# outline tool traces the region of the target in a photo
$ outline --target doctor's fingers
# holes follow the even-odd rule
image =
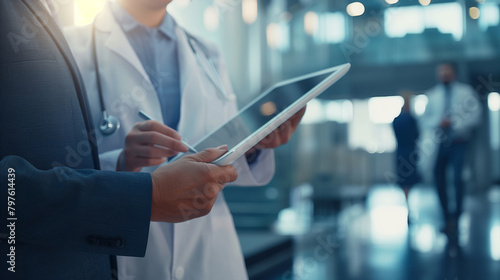
[[[124,150],[125,155],[128,156],[138,157],[153,158],[161,158],[170,157],[174,156],[178,154],[178,152],[173,150],[161,147],[158,147],[150,145],[135,145],[131,147],[126,147]]]
[[[155,131],[165,135],[173,138],[177,140],[181,140],[181,135],[175,130],[157,121],[152,120],[148,120],[148,121],[141,122],[136,124],[136,126],[139,130],[144,131]]]
[[[307,106],[305,106],[294,115],[290,118],[290,120],[292,127],[296,128],[305,114]]]
[[[139,133],[129,133],[126,137],[125,141],[127,145],[131,145],[135,143],[139,144],[152,145],[156,145],[164,147],[174,151],[181,152],[187,152],[188,148],[180,141],[171,137],[165,135],[155,131],[144,131]]]
[[[285,123],[279,127],[270,134],[263,139],[258,145],[258,148],[262,149],[267,148],[275,148],[282,145],[287,143],[291,137],[293,133],[294,129],[290,124]]]

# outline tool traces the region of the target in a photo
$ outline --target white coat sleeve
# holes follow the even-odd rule
[[[241,157],[232,164],[237,169],[238,173],[238,179],[230,186],[260,186],[267,185],[272,179],[274,175],[275,169],[274,149],[263,149],[260,153],[258,157],[252,164],[248,164],[246,156]]]
[[[473,89],[468,86],[464,86],[461,93],[461,101],[455,110],[457,110],[453,120],[452,121],[453,125],[453,129],[458,137],[459,136],[466,138],[470,137],[473,129],[478,126],[481,120],[482,109],[481,104],[479,100],[475,94]]]
[[[100,162],[101,170],[111,171],[115,171],[116,169],[117,163],[119,156],[122,151],[122,149],[115,149],[117,150],[113,150],[105,152],[99,154],[99,158]]]

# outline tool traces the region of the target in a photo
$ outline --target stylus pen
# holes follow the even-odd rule
[[[140,117],[146,120],[153,120],[153,118],[146,113],[141,110],[138,113]],[[193,147],[187,143],[182,139],[180,141],[185,145],[187,146],[189,152],[196,153],[198,153],[198,151]]]

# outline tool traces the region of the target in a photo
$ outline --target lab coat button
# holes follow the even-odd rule
[[[184,278],[184,274],[185,272],[183,267],[177,267],[175,271],[175,278],[178,279],[182,279]]]

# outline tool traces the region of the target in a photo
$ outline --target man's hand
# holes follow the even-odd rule
[[[151,121],[140,122],[135,125],[125,138],[125,146],[118,159],[116,171],[127,171],[136,172],[140,171],[142,167],[149,166],[154,166],[162,164],[169,157],[175,156],[180,152],[187,152],[188,148],[180,141],[181,137],[179,133],[173,129],[159,122],[150,120]]]
[[[220,191],[224,188],[225,184],[236,180],[238,175],[236,169],[230,165],[222,167],[210,163],[224,154],[227,150],[227,146],[222,146],[215,149],[207,149],[199,153],[186,156],[170,164],[160,167],[152,173],[153,185],[153,191],[151,221],[160,221],[173,223],[177,222],[181,222],[202,216],[207,215],[210,211],[215,202]]]
[[[297,128],[297,127],[305,113],[307,107],[304,107],[290,118],[284,123],[271,133],[262,140],[255,146],[246,153],[248,155],[256,150],[263,149],[271,149],[286,144],[290,139],[293,134]]]

